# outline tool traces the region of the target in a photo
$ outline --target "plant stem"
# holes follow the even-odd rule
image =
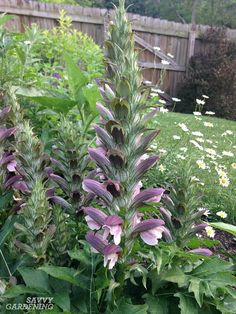
[[[1,249],[0,248],[0,253],[1,255],[3,260],[8,272],[10,277],[12,277],[12,274],[9,268],[6,260]]]
[[[93,254],[91,251],[91,270],[90,285],[90,289],[89,304],[89,313],[92,314],[92,293],[93,277],[94,270],[93,259]]]

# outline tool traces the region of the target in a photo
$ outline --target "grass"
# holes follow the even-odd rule
[[[197,116],[170,112],[166,113],[158,112],[155,119],[152,122],[152,127],[161,129],[161,132],[152,147],[152,149],[160,154],[160,160],[156,167],[149,172],[147,185],[151,185],[164,184],[165,181],[170,181],[174,174],[183,171],[185,165],[188,161],[191,165],[192,176],[194,180],[198,180],[199,191],[202,195],[202,200],[201,207],[206,207],[211,211],[213,216],[219,211],[225,211],[229,217],[225,219],[231,222],[236,222],[236,163],[236,133],[236,122],[223,119],[216,118],[212,116]],[[220,184],[221,178],[226,178],[226,184],[229,179],[229,185],[224,187]],[[183,131],[179,125],[183,122],[189,131]],[[191,133],[193,132],[201,132],[198,136]],[[213,127],[203,125],[207,122]]]

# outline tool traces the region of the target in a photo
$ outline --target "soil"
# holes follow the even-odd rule
[[[225,252],[235,257],[236,259],[236,238],[232,235],[223,231],[218,231],[217,229],[214,239],[220,241],[221,243],[221,245],[216,248],[215,251],[219,251],[219,248],[223,250],[222,251],[227,251]],[[223,256],[225,254],[222,252]]]

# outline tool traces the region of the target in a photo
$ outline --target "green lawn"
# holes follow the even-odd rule
[[[168,113],[158,112],[155,118],[152,122],[152,127],[160,128],[161,132],[152,147],[153,150],[159,152],[161,157],[159,162],[155,169],[152,170],[149,175],[148,184],[158,184],[166,180],[170,180],[173,175],[174,171],[183,171],[185,164],[190,161],[192,168],[192,173],[193,179],[199,180],[199,188],[203,198],[202,206],[208,208],[213,213],[223,210],[228,214],[227,220],[231,221],[236,220],[236,126],[236,122],[217,118],[210,116],[198,116],[168,112]],[[188,131],[183,131],[179,125],[182,123],[187,127]],[[204,125],[207,121],[211,125]],[[200,132],[194,134],[191,132]]]

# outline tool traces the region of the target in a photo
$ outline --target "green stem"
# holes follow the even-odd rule
[[[90,284],[90,288],[89,303],[89,313],[92,314],[92,294],[93,278],[94,269],[93,258],[93,254],[91,251],[91,271]]]
[[[0,248],[0,253],[1,255],[3,260],[8,272],[10,277],[12,277],[12,274],[9,268],[6,260],[1,249]]]

